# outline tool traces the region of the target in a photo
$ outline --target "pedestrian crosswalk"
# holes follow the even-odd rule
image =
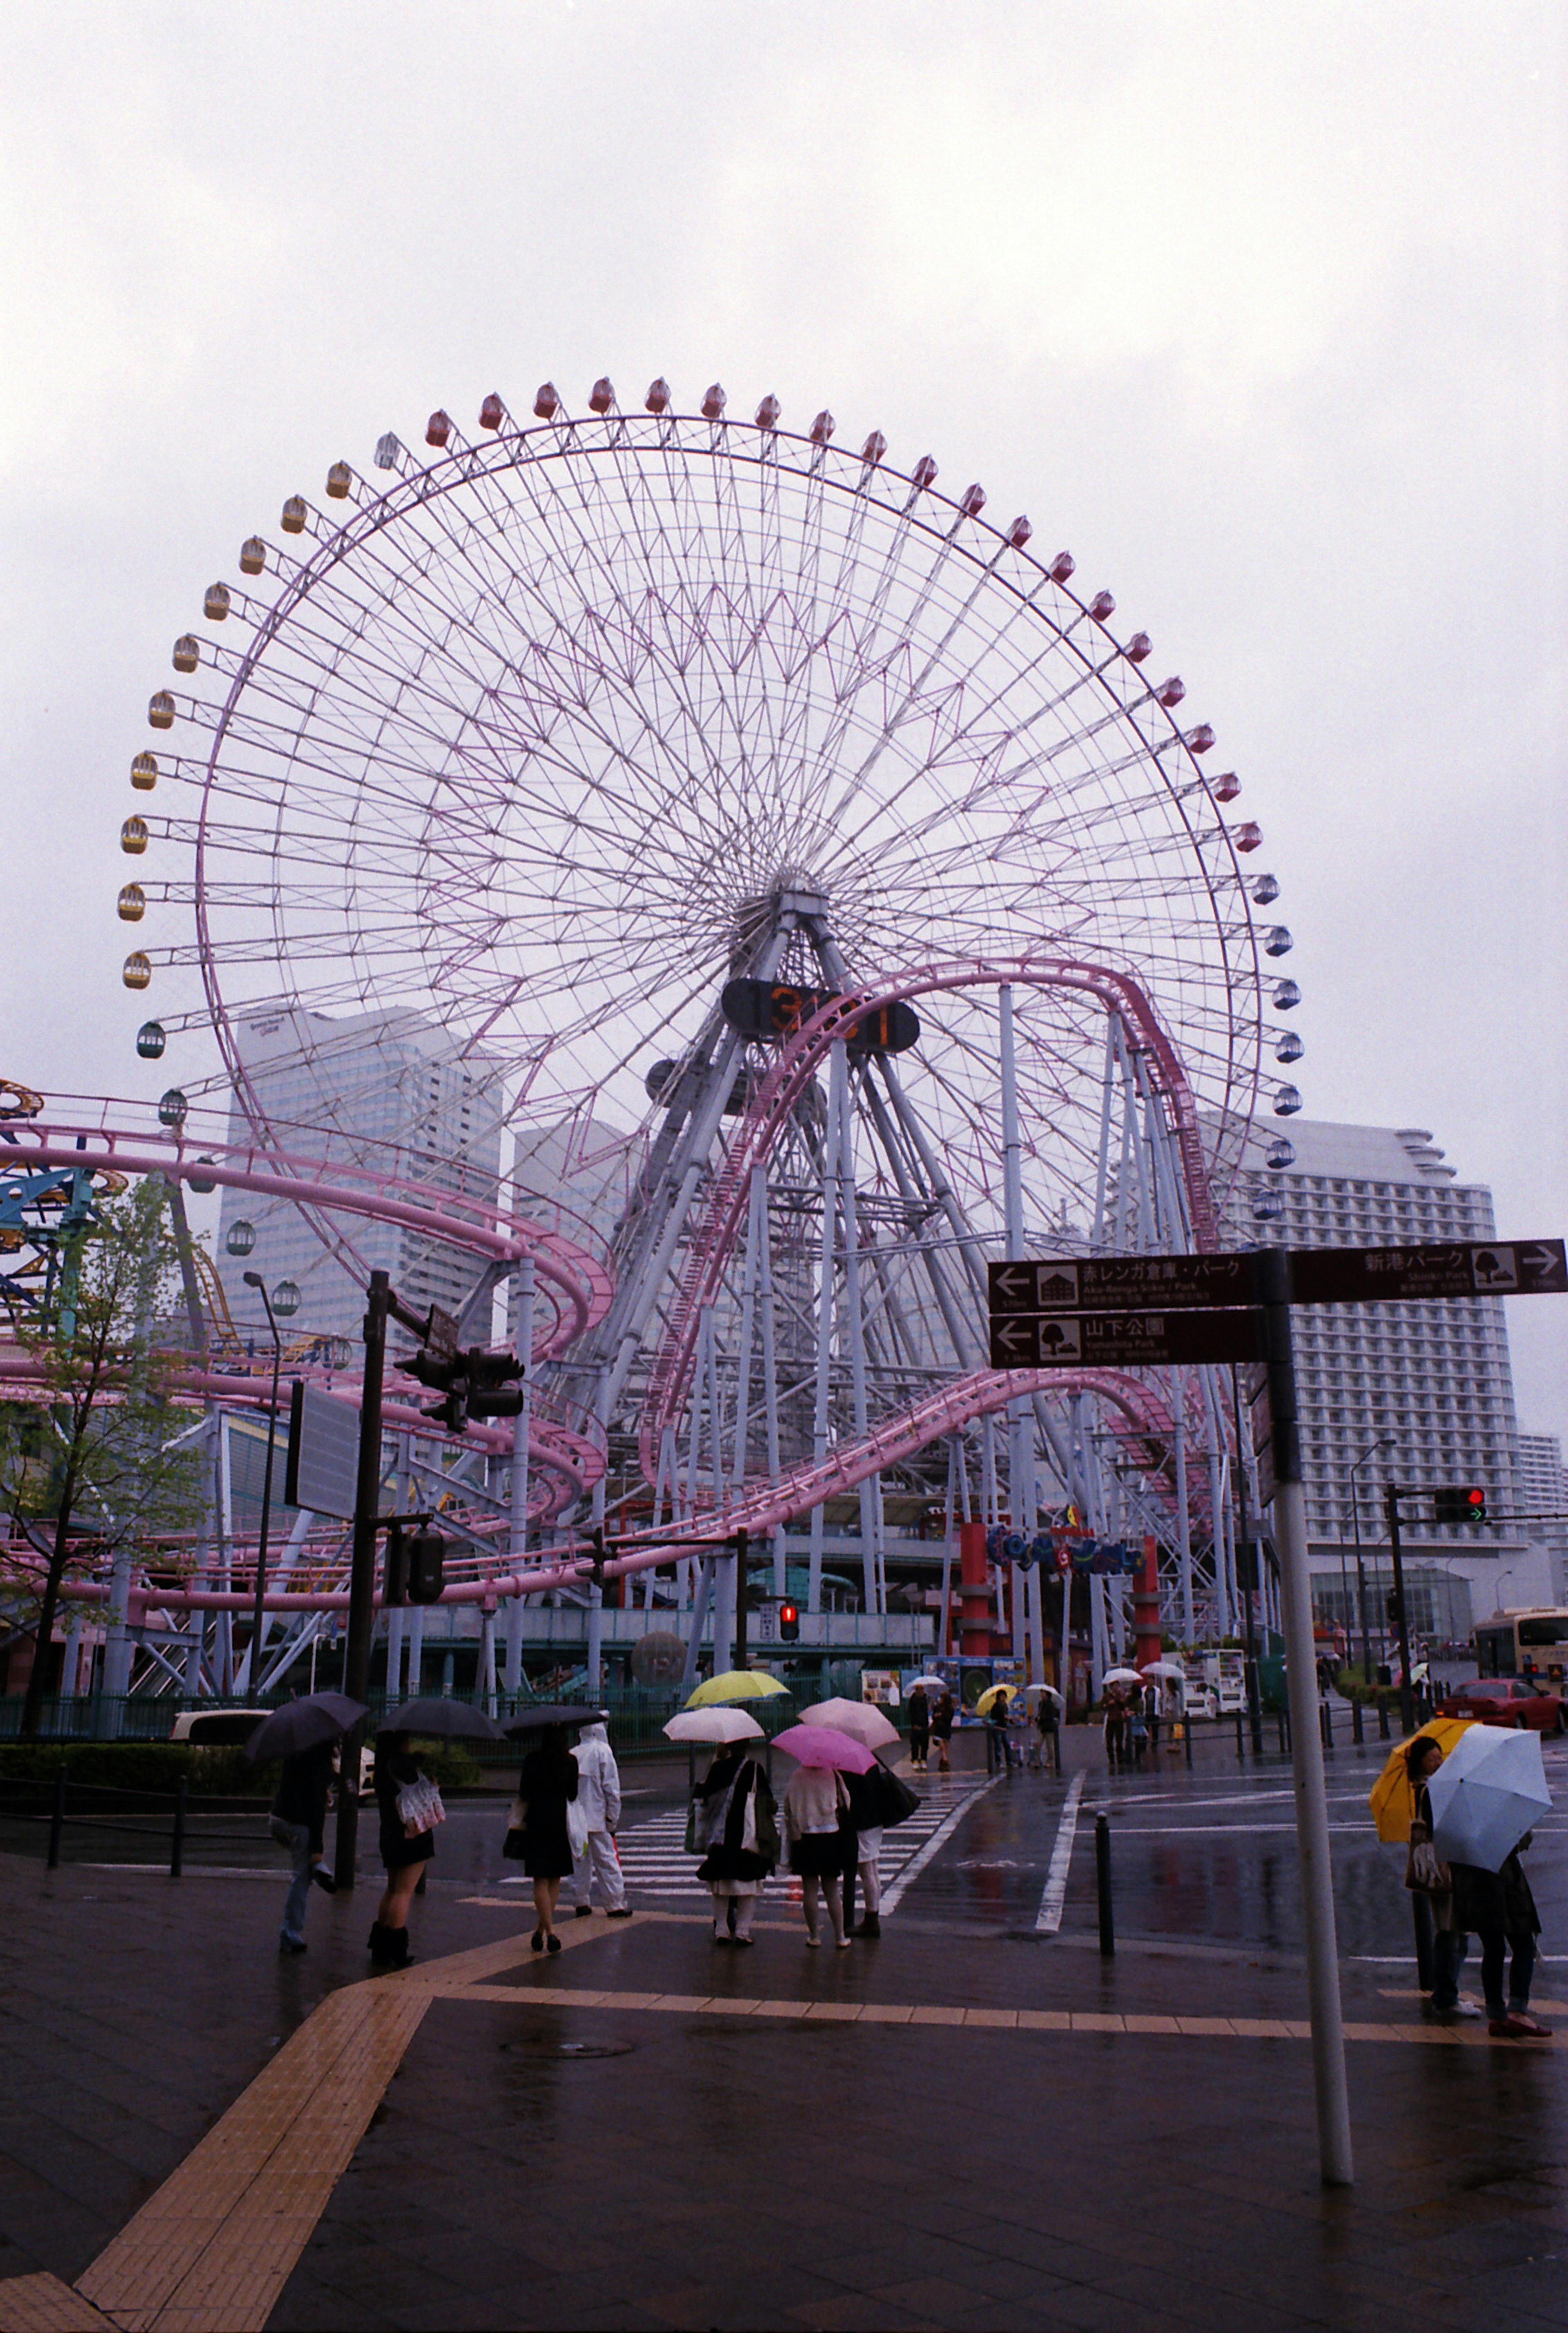
[[[634,1823],[619,1833],[616,1843],[630,1900],[688,1898],[695,1893],[707,1896],[695,1877],[698,1858],[685,1851],[686,1809],[677,1808]],[[936,1841],[936,1834],[957,1819],[987,1786],[984,1778],[954,1777],[919,1783],[923,1804],[902,1824],[884,1833],[880,1862],[885,1903],[896,1902],[915,1866]],[[793,1890],[799,1883],[782,1876]]]

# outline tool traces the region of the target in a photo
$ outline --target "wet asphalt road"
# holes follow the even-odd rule
[[[1036,1935],[1054,1853],[1061,1888],[1059,1936],[1066,1943],[1092,1936],[1096,1926],[1093,1816],[1102,1810],[1110,1819],[1118,1941],[1147,1940],[1198,1950],[1294,1956],[1301,1943],[1300,1903],[1289,1762],[1276,1754],[1238,1764],[1231,1732],[1201,1738],[1193,1768],[1162,1752],[1157,1765],[1121,1774],[1109,1771],[1097,1734],[1076,1727],[1068,1731],[1063,1778],[1019,1770],[976,1794],[905,1889],[896,1916],[921,1925]],[[1340,1948],[1345,1960],[1409,1962],[1411,1913],[1402,1882],[1404,1851],[1376,1841],[1366,1797],[1388,1754],[1387,1744],[1338,1747],[1326,1761]],[[500,1857],[505,1800],[456,1801],[442,1829],[429,1885],[444,1893],[492,1890],[517,1875]],[[1527,1865],[1543,1920],[1543,1955],[1568,1963],[1568,1745],[1544,1744],[1546,1771],[1559,1805],[1537,1830]],[[230,1815],[193,1821],[186,1865],[281,1878],[282,1858],[259,1816]],[[684,1804],[685,1767],[672,1762],[628,1769],[621,1839],[629,1846],[643,1825],[669,1827],[672,1812]],[[66,1860],[76,1863],[167,1865],[167,1839],[84,1830],[67,1833]],[[958,1790],[983,1782],[983,1743],[972,1734],[956,1744]],[[41,1854],[42,1832],[0,1820],[0,1848]],[[373,1813],[361,1816],[362,1855],[374,1859]],[[1075,1776],[1082,1774],[1075,1824],[1067,1810]]]

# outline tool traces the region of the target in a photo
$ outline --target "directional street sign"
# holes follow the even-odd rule
[[[1293,1295],[1297,1301],[1309,1303],[1399,1301],[1568,1291],[1568,1261],[1561,1240],[1542,1240],[1519,1243],[1468,1243],[1347,1250],[1327,1248],[1292,1251]]]
[[[1116,1311],[1151,1305],[1184,1309],[1245,1305],[1253,1301],[1252,1254],[1248,1253],[1217,1255],[1151,1255],[990,1263],[988,1270],[990,1317],[1080,1311]]]
[[[1568,1258],[1560,1239],[1438,1243],[1354,1249],[1318,1248],[1290,1250],[1294,1301],[1305,1303],[1357,1302],[1568,1291]],[[1155,1305],[1184,1310],[1246,1305],[1254,1301],[1253,1270],[1256,1251],[1219,1254],[1032,1260],[988,1266],[991,1323],[1048,1313],[1135,1310]]]
[[[1261,1315],[1253,1309],[1207,1312],[1127,1312],[994,1318],[991,1330],[991,1366],[996,1369],[1047,1368],[1129,1368],[1257,1360],[1263,1354]]]

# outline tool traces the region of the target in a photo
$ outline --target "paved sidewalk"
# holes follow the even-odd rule
[[[1080,1937],[956,1928],[922,1915],[918,1887],[876,1944],[812,1953],[775,1894],[747,1954],[713,1948],[697,1917],[572,1922],[564,1954],[532,1956],[518,1905],[436,1884],[414,1916],[420,1963],[405,1976],[364,1982],[374,1887],[313,1906],[309,1955],[275,1958],[276,1882],[62,1871],[5,1864],[6,2141],[0,2182],[0,2333],[9,2327],[363,2328],[1085,2328],[1320,2326],[1385,2333],[1391,2311],[1433,2328],[1559,2324],[1568,2228],[1568,2105],[1557,2047],[1495,2049],[1424,2026],[1400,1972],[1346,1970],[1359,2185],[1348,2195],[1319,2188],[1300,1973],[1284,1958],[1130,1948],[1106,1967]]]

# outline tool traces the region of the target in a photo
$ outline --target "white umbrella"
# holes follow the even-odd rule
[[[1144,1678],[1158,1678],[1176,1682],[1184,1682],[1184,1672],[1178,1663],[1161,1658],[1145,1665],[1141,1673]]]
[[[899,1730],[876,1705],[836,1696],[801,1711],[799,1723],[821,1725],[842,1733],[873,1751],[900,1741]]]
[[[1102,1680],[1103,1685],[1130,1684],[1142,1685],[1144,1679],[1137,1670],[1124,1666],[1119,1666],[1106,1672]]]
[[[1476,1724],[1460,1736],[1428,1783],[1434,1819],[1434,1844],[1439,1856],[1496,1873],[1508,1854],[1553,1804],[1544,1776],[1539,1733]]]
[[[919,1688],[923,1688],[928,1696],[934,1695],[938,1696],[954,1689],[948,1681],[938,1676],[924,1676],[916,1679],[906,1690],[906,1696]]]
[[[1058,1706],[1064,1706],[1063,1696],[1058,1689],[1052,1685],[1044,1684],[1031,1684],[1024,1688],[1024,1696],[1026,1700],[1048,1696],[1057,1703]]]
[[[665,1723],[661,1731],[672,1741],[691,1743],[720,1744],[763,1737],[764,1730],[757,1721],[738,1707],[712,1706],[679,1712]]]

